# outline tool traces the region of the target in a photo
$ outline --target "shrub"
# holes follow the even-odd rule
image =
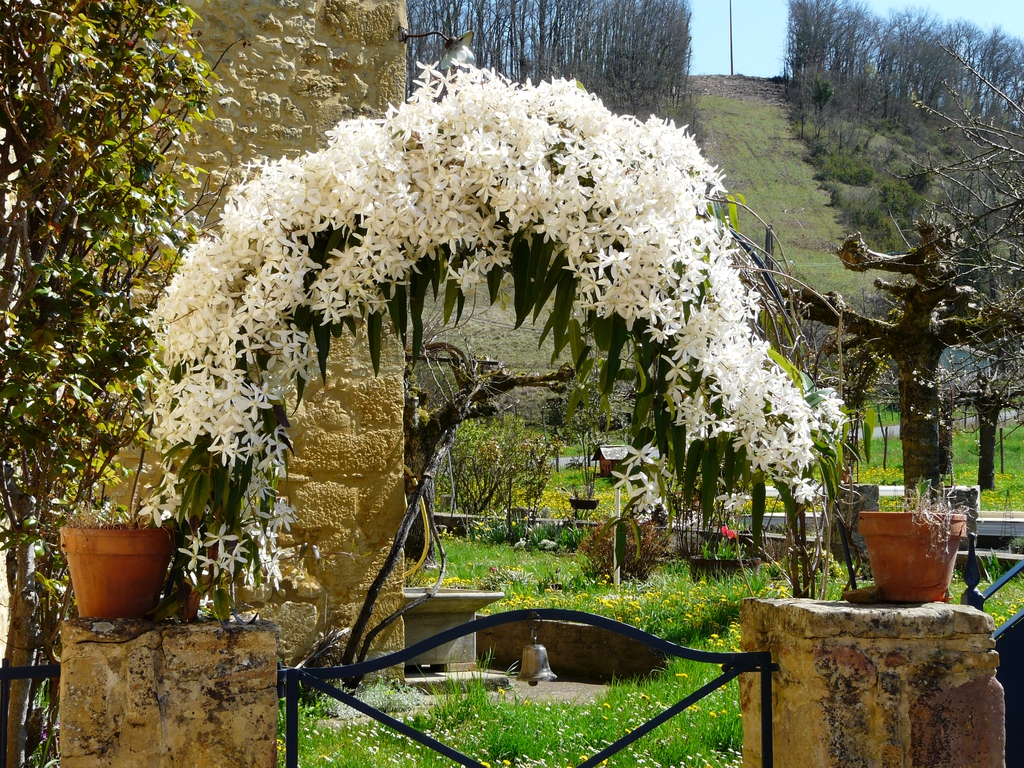
[[[837,153],[826,156],[816,177],[822,181],[835,181],[853,186],[868,186],[874,179],[875,171],[865,159]]]
[[[667,554],[669,545],[666,532],[650,522],[638,523],[640,534],[640,545],[638,551],[633,526],[627,526],[626,561],[620,564],[620,575],[623,580],[633,579],[646,581],[660,560]],[[614,529],[603,530],[599,528],[584,537],[577,550],[586,558],[585,570],[590,576],[610,578],[613,570],[613,541]]]
[[[916,192],[910,183],[902,179],[889,179],[880,186],[879,191],[882,206],[893,216],[904,224],[910,224],[919,214],[924,207],[926,201],[924,197]]]

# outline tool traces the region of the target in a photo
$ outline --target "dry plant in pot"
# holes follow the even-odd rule
[[[145,526],[138,516],[122,505],[116,505],[107,500],[96,505],[90,504],[81,507],[60,530],[61,548],[66,555],[80,617],[86,618],[141,618],[157,606],[174,549],[172,535],[168,529]]]
[[[955,513],[953,505],[942,490],[929,489],[919,492],[916,497],[907,499],[907,510],[902,512],[860,512],[859,532],[864,537],[873,574],[882,599],[889,602],[925,602],[946,600],[960,540],[966,535],[966,515]]]

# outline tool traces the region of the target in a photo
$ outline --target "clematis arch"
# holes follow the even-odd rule
[[[330,340],[347,329],[365,336],[376,368],[387,317],[417,358],[423,335],[421,313],[429,296],[444,299],[445,319],[460,314],[468,293],[480,290],[496,301],[504,275],[511,274],[517,324],[542,321],[558,353],[567,348],[582,380],[592,371],[605,392],[620,378],[631,377],[637,388],[632,457],[621,480],[633,500],[653,497],[663,479],[674,473],[692,485],[700,474],[705,504],[748,488],[763,503],[765,481],[772,481],[798,502],[810,495],[809,471],[829,453],[841,418],[839,400],[827,393],[809,392],[756,332],[757,296],[741,279],[732,238],[711,210],[711,198],[723,191],[721,178],[684,131],[665,121],[616,116],[572,81],[520,86],[489,72],[466,68],[448,76],[428,70],[412,99],[380,119],[347,120],[330,132],[325,150],[265,164],[233,193],[223,212],[221,232],[192,246],[156,313],[168,376],[155,387],[154,435],[164,448],[165,481],[146,509],[156,522],[176,528],[183,555],[176,564],[196,588],[214,593],[219,613],[229,609],[228,585],[276,574],[275,537],[292,515],[276,489],[288,447],[286,410],[292,393],[325,367]]]

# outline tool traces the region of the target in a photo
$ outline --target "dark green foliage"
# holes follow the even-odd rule
[[[834,181],[853,186],[866,186],[875,180],[875,172],[869,160],[861,156],[855,156],[843,153],[826,154],[816,177],[822,181]]]
[[[195,12],[169,0],[88,0],[71,4],[49,0],[2,0],[0,4],[0,307],[0,460],[8,474],[3,544],[16,552],[8,657],[17,666],[55,655],[58,623],[73,608],[66,591],[63,558],[56,544],[58,527],[77,506],[92,507],[124,474],[116,458],[121,449],[142,437],[146,427],[141,408],[148,375],[153,372],[152,332],[143,319],[193,231],[184,218],[188,206],[179,184],[196,180],[196,171],[184,162],[171,162],[192,122],[206,114],[210,72],[190,34]],[[24,764],[13,728],[6,764]],[[15,683],[12,711],[27,705],[27,687]],[[201,492],[223,494],[224,485],[207,473]],[[30,504],[15,503],[15,491],[31,496]],[[28,734],[29,749],[37,735]]]
[[[0,199],[11,203],[0,222],[0,336],[1,458],[20,468],[19,485],[35,496],[44,517],[50,506],[90,500],[96,485],[115,480],[114,454],[140,431],[141,376],[150,368],[150,331],[143,321],[155,290],[166,277],[190,231],[182,218],[186,205],[178,184],[195,176],[190,165],[166,162],[193,120],[205,114],[209,71],[190,35],[193,11],[166,0],[67,3],[15,1],[0,6]]]

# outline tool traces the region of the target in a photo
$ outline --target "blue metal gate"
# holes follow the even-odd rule
[[[769,652],[709,652],[680,646],[611,619],[583,612],[559,609],[515,610],[484,617],[443,632],[400,651],[365,662],[333,667],[313,668],[283,668],[279,670],[279,693],[285,700],[285,768],[298,768],[299,706],[299,688],[301,684],[321,692],[380,722],[388,727],[468,768],[484,768],[482,763],[357,699],[353,694],[325,681],[353,679],[406,662],[425,652],[477,631],[532,619],[569,621],[601,628],[635,639],[668,656],[721,665],[722,674],[579,764],[576,768],[594,768],[684,710],[743,673],[756,672],[760,677],[762,758],[762,768],[773,768],[772,711],[771,675],[776,668]]]
[[[1024,728],[1020,728],[1024,720],[1024,607],[1021,610],[997,628],[994,634],[996,650],[999,654],[999,665],[996,676],[1004,690],[1006,734],[1006,768],[1024,768]],[[968,558],[965,570],[965,582],[967,587],[960,601],[983,611],[985,601],[1000,590],[1008,582],[1024,571],[1024,560],[1021,561],[983,592],[977,588],[982,578],[976,551],[976,534],[970,533]]]

